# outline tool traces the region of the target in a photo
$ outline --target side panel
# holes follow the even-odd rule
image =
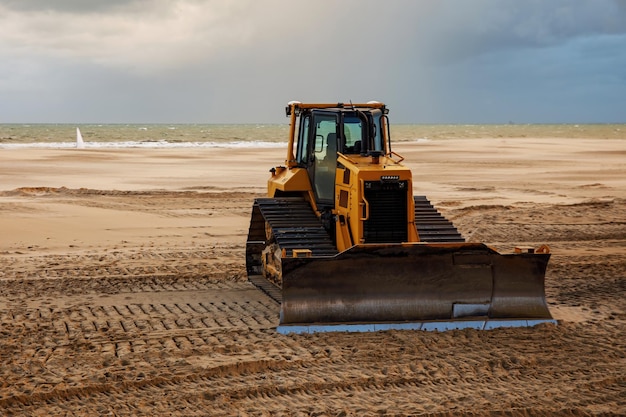
[[[278,190],[284,193],[303,192],[311,191],[311,186],[307,172],[304,168],[297,168],[299,167],[289,168],[279,167],[274,175],[272,175],[268,181],[268,196],[272,197],[276,195]]]

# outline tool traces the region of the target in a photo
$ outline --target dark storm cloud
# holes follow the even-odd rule
[[[449,62],[470,58],[481,54],[514,49],[540,48],[563,44],[580,37],[591,37],[601,35],[620,35],[626,33],[626,3],[622,0],[578,1],[564,0],[555,0],[548,2],[537,0],[518,1],[514,0],[495,1],[489,0],[478,0],[471,2],[439,2],[437,7],[432,10],[431,19],[422,26],[416,26],[413,39],[420,39],[425,36],[433,41],[433,48],[423,48],[430,58],[438,61]]]

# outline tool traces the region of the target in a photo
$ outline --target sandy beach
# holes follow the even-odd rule
[[[408,331],[349,334],[279,335],[275,330],[280,306],[246,281],[245,243],[253,198],[264,195],[269,168],[284,163],[284,149],[0,149],[0,415],[125,415],[443,416],[626,416],[626,139],[526,137],[455,139],[396,144],[395,149],[413,171],[415,194],[426,195],[469,241],[484,242],[508,253],[516,245],[549,245],[553,254],[546,277],[546,296],[557,325],[485,331],[468,330],[439,333]]]

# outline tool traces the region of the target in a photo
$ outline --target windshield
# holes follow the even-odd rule
[[[384,151],[383,136],[381,130],[380,115],[373,114],[368,112],[360,113],[361,117],[355,113],[348,113],[344,114],[343,125],[343,130],[345,142],[344,153],[351,154],[366,153],[371,150]],[[368,138],[368,131],[372,137]],[[368,124],[372,126],[368,129]]]

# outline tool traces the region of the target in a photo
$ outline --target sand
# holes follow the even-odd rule
[[[395,148],[413,170],[416,194],[427,195],[470,241],[482,241],[507,252],[516,245],[548,244],[553,252],[546,279],[547,301],[559,325],[485,331],[468,330],[439,333],[404,331],[353,334],[277,335],[278,305],[245,281],[244,250],[252,199],[263,195],[269,168],[284,161],[283,149],[246,149],[0,150],[0,415],[160,415],[445,416],[626,415],[626,139],[482,138],[397,144]]]

